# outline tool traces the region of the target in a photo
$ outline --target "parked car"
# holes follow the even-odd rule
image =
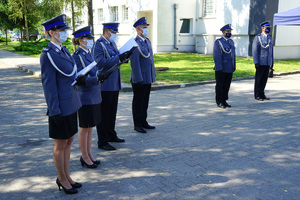
[[[36,31],[29,33],[29,40],[37,40],[39,34],[38,30],[34,30]],[[25,31],[23,31],[23,40],[26,40]]]
[[[11,35],[11,39],[14,41],[19,41],[21,36],[20,33],[14,33]]]

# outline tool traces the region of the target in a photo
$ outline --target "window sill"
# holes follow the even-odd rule
[[[194,36],[194,34],[192,33],[179,33],[179,36]]]
[[[207,16],[205,17],[200,17],[197,19],[216,19],[216,16]]]

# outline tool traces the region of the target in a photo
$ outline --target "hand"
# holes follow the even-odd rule
[[[108,76],[110,76],[112,72],[108,73],[101,70],[99,70],[98,69],[97,74],[98,82],[99,80],[102,84],[104,81],[105,80],[108,78],[110,77]]]
[[[260,66],[260,64],[255,64],[255,68],[258,69]]]
[[[85,85],[86,81],[86,76],[82,75],[79,75],[76,79],[77,83],[76,81],[76,85]]]
[[[63,122],[63,118],[61,114],[57,114],[59,115],[55,115],[51,117],[53,121],[56,126],[61,126],[61,125]]]
[[[125,62],[128,58],[129,60],[129,58],[132,54],[132,52],[128,51],[125,52],[119,55],[119,58],[121,62]]]

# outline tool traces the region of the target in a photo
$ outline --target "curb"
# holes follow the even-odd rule
[[[208,81],[203,81],[192,83],[181,84],[169,85],[152,85],[151,91],[161,90],[168,89],[176,89],[181,88],[190,87],[207,84],[212,84],[216,82],[215,80],[212,80]],[[16,68],[21,71],[23,71],[38,78],[41,78],[41,73],[27,68],[27,66],[18,65],[6,62],[1,59],[0,60],[0,61],[12,66]],[[274,76],[283,76],[287,75],[300,74],[300,70],[295,70],[297,71],[290,72],[278,73],[274,73]],[[241,77],[233,78],[232,81],[237,81],[241,80],[254,79],[255,77],[256,76],[251,76],[249,77]],[[121,92],[132,92],[132,87],[125,86],[119,91]]]

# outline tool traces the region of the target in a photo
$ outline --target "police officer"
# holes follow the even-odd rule
[[[269,21],[266,21],[260,24],[262,32],[262,33],[256,35],[253,42],[252,47],[253,60],[255,65],[256,70],[255,77],[254,94],[254,98],[259,101],[268,100],[271,98],[266,97],[264,91],[268,78],[268,77],[270,66],[273,68],[274,61],[273,52],[273,47],[272,36],[270,35],[269,34],[271,30]]]
[[[146,18],[142,17],[136,21],[133,25],[137,32],[137,36],[135,40],[138,45],[138,47],[133,53],[130,58],[131,68],[131,81],[133,90],[132,113],[133,114],[134,130],[142,133],[146,133],[146,129],[155,129],[155,126],[148,125],[147,118],[147,113],[148,107],[151,88],[151,84],[156,81],[156,75],[153,57],[153,53],[151,43],[147,37],[148,33],[148,26]]]
[[[79,130],[78,137],[79,145],[82,155],[80,159],[82,166],[86,166],[88,168],[96,168],[100,163],[100,161],[94,159],[91,152],[92,132],[93,127],[100,123],[101,115],[101,92],[100,83],[97,76],[97,65],[88,72],[87,77],[83,83],[83,85],[78,86],[79,93],[83,106],[79,109],[78,113],[79,119]],[[92,27],[91,26],[87,26],[78,30],[73,33],[74,36],[73,41],[74,44],[79,46],[72,56],[76,63],[78,72],[80,71],[92,63],[94,63],[94,59],[91,54],[89,50],[93,47],[93,36],[91,31]]]
[[[227,24],[220,29],[223,36],[215,41],[213,51],[213,56],[215,64],[214,71],[215,69],[215,74],[216,84],[215,88],[216,98],[215,96],[217,106],[221,108],[231,107],[232,106],[225,101],[228,100],[228,95],[232,78],[232,74],[236,69],[236,59],[234,42],[229,38],[232,36],[231,31],[232,29],[230,24]]]
[[[115,150],[117,149],[108,143],[110,142],[125,142],[125,140],[118,138],[117,134],[115,130],[115,124],[117,111],[119,91],[121,88],[121,84],[120,69],[118,68],[110,74],[109,78],[104,81],[101,86],[102,103],[101,104],[101,122],[97,125],[98,143],[98,148],[106,150]],[[123,54],[119,54],[115,41],[117,37],[119,23],[103,23],[103,34],[95,43],[92,50],[92,54],[94,58],[97,63],[98,69],[106,71],[112,67],[120,62],[124,62],[127,58],[127,55]]]
[[[68,194],[73,194],[78,192],[76,188],[82,187],[82,185],[73,181],[69,174],[69,165],[71,144],[78,130],[77,119],[77,111],[82,105],[79,96],[75,87],[70,84],[75,80],[77,69],[76,64],[66,47],[62,45],[62,42],[66,41],[68,36],[66,30],[69,29],[66,22],[66,15],[62,14],[42,23],[44,27],[51,39],[48,45],[42,52],[40,57],[41,71],[41,78],[48,110],[47,114],[49,117],[49,136],[54,139],[53,159],[58,175],[56,182],[59,188],[63,188],[64,192]]]

